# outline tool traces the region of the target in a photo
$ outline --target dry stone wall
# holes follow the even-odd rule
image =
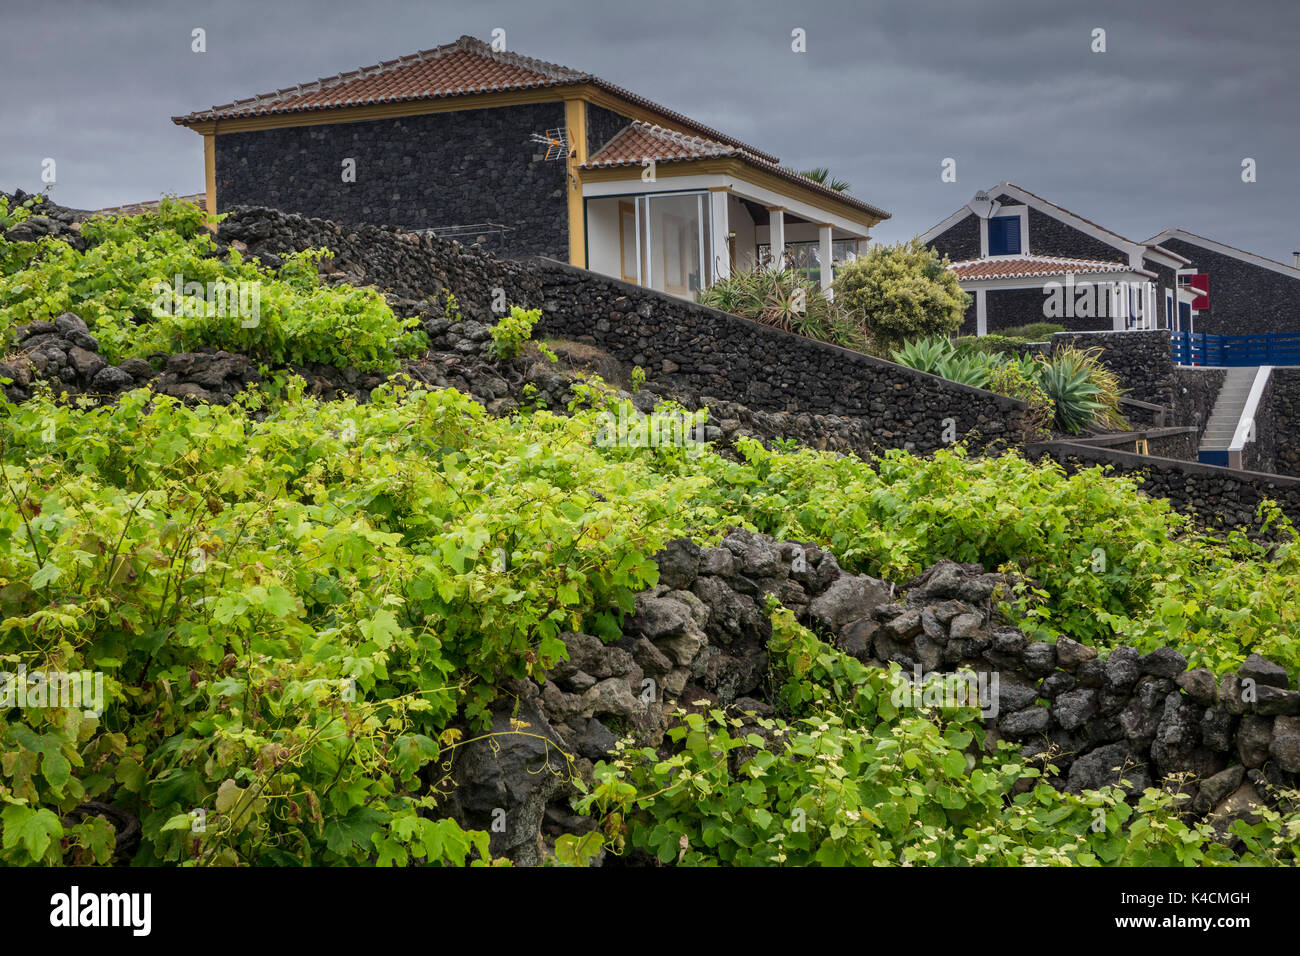
[[[1285,669],[1254,654],[1233,674],[1188,669],[1183,655],[1167,647],[1146,654],[1124,645],[1104,653],[1061,636],[1054,642],[1037,641],[999,620],[996,593],[1008,580],[977,565],[939,562],[911,581],[898,584],[842,571],[834,555],[811,544],[777,540],[737,529],[712,548],[678,539],[656,556],[661,584],[639,595],[622,639],[609,646],[585,633],[562,635],[570,656],[541,686],[521,680],[509,689],[520,701],[501,702],[493,726],[507,731],[512,714],[531,723],[530,736],[507,735],[467,746],[454,768],[453,811],[468,825],[486,828],[494,812],[504,810],[507,827],[493,835],[493,850],[525,863],[537,863],[547,843],[564,833],[583,832],[594,824],[566,809],[572,775],[587,774],[625,732],[647,745],[658,745],[679,707],[723,708],[740,718],[780,715],[782,703],[771,693],[766,647],[772,632],[764,601],[772,594],[823,638],[869,666],[901,668],[895,694],[902,706],[921,708],[929,682],[963,674],[989,731],[986,748],[1010,740],[1059,789],[1076,792],[1118,785],[1135,799],[1147,786],[1174,786],[1186,794],[1188,813],[1211,820],[1222,834],[1235,816],[1279,800],[1300,778],[1300,693],[1290,685]]]

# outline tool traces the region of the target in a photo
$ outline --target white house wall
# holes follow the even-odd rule
[[[591,270],[616,277],[621,277],[619,230],[619,200],[611,198],[587,202],[587,244],[588,266]]]

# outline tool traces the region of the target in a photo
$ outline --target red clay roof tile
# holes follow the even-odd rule
[[[493,49],[489,44],[467,35],[453,43],[312,82],[172,118],[176,124],[187,126],[206,121],[283,114],[366,105],[437,99],[485,93],[589,84],[709,138],[736,146],[775,164],[778,158],[592,75],[552,63]]]
[[[1128,263],[1029,255],[1029,256],[990,257],[953,263],[948,267],[961,280],[976,280],[1006,278],[1022,278],[1044,276],[1135,272],[1146,275],[1155,275],[1144,270],[1134,270]]]

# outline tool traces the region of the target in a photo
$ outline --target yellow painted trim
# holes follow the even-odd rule
[[[656,178],[702,175],[728,175],[802,200],[836,214],[866,229],[873,227],[883,220],[849,204],[734,159],[713,159],[707,160],[661,162],[656,165]],[[583,171],[583,182],[608,182],[639,181],[642,169],[638,166],[593,168]]]
[[[569,139],[569,156],[567,163],[566,191],[568,203],[569,259],[571,265],[586,268],[586,249],[585,218],[580,164],[587,160],[587,104],[584,100],[576,98],[565,101],[565,121]]]
[[[204,135],[205,193],[206,212],[210,215],[215,215],[217,211],[215,134]]]
[[[733,187],[729,185],[723,186],[712,186],[708,187],[708,192],[727,192],[731,191]]]

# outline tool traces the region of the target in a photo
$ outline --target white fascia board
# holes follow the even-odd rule
[[[640,179],[638,167],[638,176],[624,180],[589,182],[584,182],[582,189],[584,198],[641,195],[659,193],[696,192],[727,185],[727,177],[720,175],[700,175],[665,177],[649,182]]]
[[[1151,238],[1149,242],[1161,243],[1173,237],[1192,245],[1254,265],[1271,270],[1291,278],[1300,279],[1300,271],[1287,265],[1192,234],[1180,229],[1170,229]]]
[[[590,198],[621,196],[637,196],[704,191],[711,188],[728,187],[732,195],[750,200],[764,206],[781,206],[788,213],[810,221],[815,224],[829,224],[838,232],[846,234],[835,238],[870,239],[869,230],[861,225],[820,207],[729,175],[716,174],[664,177],[651,182],[642,181],[638,175],[633,179],[583,183],[583,197]]]
[[[1191,260],[1178,255],[1169,250],[1153,250],[1149,249],[1145,257],[1159,264],[1172,268],[1177,269],[1189,264]]]
[[[730,186],[733,195],[767,206],[783,206],[786,213],[794,215],[816,224],[827,224],[853,238],[868,239],[870,235],[868,228],[818,206],[754,184],[736,176],[723,176],[725,184]]]

